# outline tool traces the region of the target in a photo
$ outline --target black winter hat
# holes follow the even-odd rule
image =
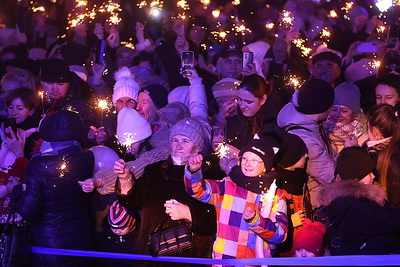
[[[29,58],[15,58],[6,61],[6,65],[30,71],[33,75],[37,77],[39,75],[40,67],[40,63]]]
[[[84,66],[88,57],[89,57],[89,52],[86,46],[79,44],[68,42],[64,42],[60,47],[60,51],[63,58],[67,63],[69,65],[77,65]]]
[[[313,55],[312,59],[312,63],[313,65],[318,62],[323,60],[327,60],[337,64],[340,66],[341,66],[341,64],[342,60],[340,56],[332,52],[328,51],[326,51]]]
[[[336,168],[335,173],[340,175],[341,180],[361,180],[367,175],[375,169],[375,163],[374,161],[365,150],[360,147],[347,147],[342,150],[337,160],[337,164]]]
[[[71,82],[71,79],[72,75],[70,71],[69,66],[66,61],[60,59],[54,58],[43,62],[42,64],[41,73],[41,81],[45,82],[54,83],[62,83]]]
[[[283,136],[284,147],[281,153],[281,157],[278,163],[282,168],[286,168],[292,166],[297,163],[300,159],[302,157],[307,153],[307,148],[303,140],[298,136],[294,134],[290,134],[288,133]]]
[[[311,79],[304,83],[299,90],[298,95],[298,106],[295,108],[301,113],[310,115],[322,113],[328,110],[332,106],[335,97],[334,90],[328,83],[320,79]]]
[[[243,156],[245,152],[249,151],[258,155],[262,160],[266,169],[266,172],[268,172],[272,169],[275,155],[274,152],[273,148],[271,144],[265,140],[259,139],[253,139],[247,143],[240,151],[239,156]]]
[[[164,107],[168,104],[168,92],[166,88],[160,85],[154,84],[153,85],[149,85],[143,88],[139,91],[139,93],[144,92],[149,95],[152,100],[154,104],[157,108],[158,110]]]
[[[60,110],[46,117],[41,123],[39,128],[39,132],[44,140],[49,142],[60,141],[79,141],[84,137],[83,123],[81,117],[75,112],[70,111],[66,110]]]

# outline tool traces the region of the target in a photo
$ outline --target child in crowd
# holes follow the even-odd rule
[[[222,180],[205,180],[202,176],[201,166],[203,159],[202,155],[194,155],[189,160],[189,164],[185,170],[185,183],[187,192],[193,197],[203,202],[215,205],[217,210],[217,221],[218,225],[217,236],[213,250],[213,257],[219,259],[246,258],[259,258],[272,257],[275,253],[275,245],[283,242],[286,238],[288,221],[286,215],[287,209],[283,191],[276,188],[276,172],[271,171],[274,158],[274,152],[271,144],[259,139],[253,139],[241,149],[240,154],[239,166],[234,166],[229,175]]]
[[[324,237],[326,229],[323,223],[319,222],[312,222],[310,219],[306,218],[303,223],[303,227],[299,230],[294,240],[294,245],[293,243],[294,251],[294,257],[316,257],[324,255]]]

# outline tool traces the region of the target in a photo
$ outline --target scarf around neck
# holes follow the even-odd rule
[[[250,191],[254,193],[259,194],[266,193],[271,185],[276,178],[277,180],[278,174],[274,171],[272,171],[256,177],[249,177],[244,175],[242,171],[240,166],[234,166],[229,174],[229,176],[233,182],[242,188]]]
[[[66,154],[65,152],[67,149],[72,151],[69,152],[81,152],[82,150],[78,141],[62,141],[50,142],[44,141],[41,147],[39,152],[41,156],[52,156],[57,155]]]

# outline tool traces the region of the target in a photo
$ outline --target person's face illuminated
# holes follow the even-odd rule
[[[244,175],[250,177],[255,177],[264,174],[266,170],[265,167],[264,163],[260,157],[256,154],[252,152],[248,151],[246,152],[245,152],[241,158],[241,169]]]
[[[18,124],[22,122],[34,112],[32,111],[31,111],[25,106],[24,105],[20,98],[17,98],[13,99],[8,107],[9,118],[10,117],[14,118],[16,119],[16,123]]]
[[[58,100],[62,99],[66,96],[70,83],[53,83],[43,82],[42,80],[41,84],[43,89],[47,96],[49,96],[51,100]]]
[[[250,92],[244,89],[240,88],[239,91],[238,100],[239,106],[242,112],[245,117],[251,117],[255,115],[260,109],[261,107],[265,102],[268,96],[264,95],[264,98],[260,99],[256,97]]]
[[[362,179],[360,181],[359,179],[359,183],[366,184],[372,184],[375,177],[375,176],[372,172],[368,174]]]
[[[134,109],[136,108],[137,104],[137,102],[133,99],[129,97],[121,97],[116,101],[115,105],[117,113],[119,113],[120,112],[122,108],[127,107]]]
[[[171,155],[176,158],[187,159],[194,154],[197,150],[196,146],[192,140],[186,136],[177,134],[179,135],[174,135],[171,139]]]
[[[126,227],[122,228],[111,228],[112,232],[117,235],[120,236],[124,236],[129,233],[129,227]]]
[[[331,85],[333,85],[336,79],[339,77],[340,73],[340,66],[337,64],[331,61],[327,60],[321,60],[313,65],[313,72],[312,70],[313,75],[316,79],[320,79],[323,80]]]
[[[295,257],[316,257],[316,255],[312,252],[309,251],[305,249],[297,249],[295,252]]]
[[[158,114],[157,112],[158,110],[151,98],[147,93],[143,92],[141,92],[138,97],[138,103],[136,109],[140,115],[141,115],[150,123],[151,123],[155,122],[158,118]]]
[[[329,116],[332,121],[343,123],[351,123],[354,119],[354,114],[350,109],[345,106],[341,105],[333,105],[330,112]]]
[[[377,105],[384,104],[388,104],[392,106],[394,106],[398,103],[400,102],[400,96],[396,89],[387,85],[382,84],[378,84],[375,89],[376,99],[376,103]]]
[[[241,57],[237,55],[233,55],[225,59],[222,58],[221,67],[219,71],[221,75],[221,79],[228,78],[233,78],[239,80],[240,80],[241,77],[242,59]]]

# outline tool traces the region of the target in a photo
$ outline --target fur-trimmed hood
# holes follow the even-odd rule
[[[336,199],[342,197],[352,197],[356,199],[362,199],[360,198],[368,199],[375,202],[380,205],[383,206],[387,199],[386,194],[384,190],[380,185],[372,184],[363,184],[356,181],[349,180],[351,181],[339,181],[324,185],[320,192],[319,198],[322,205],[324,206],[328,206]]]

